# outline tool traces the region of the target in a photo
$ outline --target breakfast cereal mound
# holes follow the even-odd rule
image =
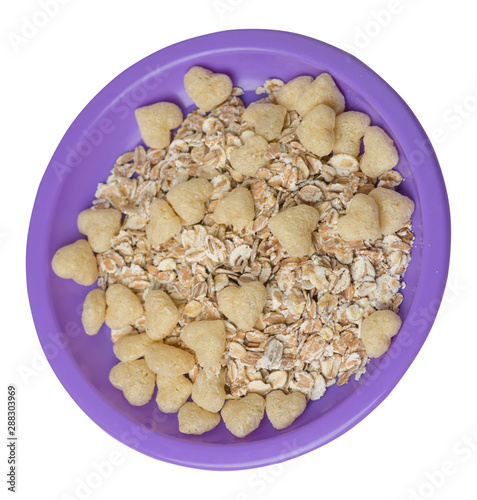
[[[369,358],[383,355],[402,324],[397,313],[404,296],[400,293],[414,238],[410,223],[414,202],[394,191],[403,180],[397,169],[398,153],[391,138],[364,113],[345,110],[344,97],[329,74],[300,77],[288,83],[272,78],[256,91],[264,97],[247,108],[239,97],[244,93],[225,76],[195,66],[185,78],[186,89],[198,107],[182,120],[178,107],[166,102],[139,109],[136,114],[143,138],[151,147],[140,146],[119,156],[106,182],[99,184],[91,208],[81,216],[80,231],[89,238],[59,250],[54,258],[54,271],[87,286],[98,276],[99,292],[88,296],[83,311],[86,333],[95,334],[105,319],[120,363],[112,369],[110,380],[134,406],[151,401],[157,385],[157,403],[162,411],[178,413],[180,431],[195,434],[211,430],[222,420],[233,434],[242,438],[258,427],[265,413],[278,430],[290,425],[304,410],[308,401],[321,399],[329,386],[346,384],[353,375],[357,380],[365,371]],[[97,274],[90,261],[96,249]],[[77,258],[89,266],[82,269]],[[176,133],[169,131],[181,122]]]

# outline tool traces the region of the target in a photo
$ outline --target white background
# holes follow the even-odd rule
[[[305,497],[402,500],[424,498],[468,500],[477,498],[475,475],[477,463],[476,368],[476,297],[475,222],[477,91],[475,8],[468,1],[439,2],[428,0],[350,0],[319,2],[296,0],[255,1],[249,0],[156,1],[148,0],[65,0],[37,32],[19,43],[22,28],[42,10],[38,0],[3,2],[0,13],[2,66],[1,91],[2,185],[0,230],[2,329],[2,382],[0,400],[6,401],[6,383],[15,383],[18,389],[19,459],[17,499],[156,498],[162,497],[229,500],[301,498]],[[440,138],[434,144],[445,176],[451,204],[453,228],[452,259],[445,301],[432,332],[415,362],[394,391],[369,417],[342,437],[320,449],[279,466],[238,472],[209,472],[168,465],[139,454],[106,435],[74,403],[45,362],[31,318],[26,291],[24,266],[27,229],[36,191],[47,164],[66,129],[91,98],[119,73],[145,56],[175,42],[201,34],[233,28],[270,28],[299,32],[351,50],[393,86],[415,112],[429,135]],[[115,458],[112,472],[81,495],[77,486],[91,477],[97,463]],[[6,486],[6,448],[0,454],[2,499]],[[1,402],[2,435],[6,435],[6,404]]]

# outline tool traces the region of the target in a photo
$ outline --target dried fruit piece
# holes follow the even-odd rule
[[[133,361],[121,362],[114,366],[111,371],[109,377],[110,382],[114,387],[123,391],[124,396],[131,405],[136,406],[142,406],[148,403],[152,397],[154,391],[155,381],[155,374],[148,368],[144,359],[139,359]]]
[[[190,371],[195,366],[195,360],[192,354],[179,348],[158,342],[154,342],[147,349],[145,353],[145,359],[148,366],[152,370],[158,375],[165,377],[176,377],[184,374]]]
[[[363,140],[364,146],[364,153],[360,160],[360,166],[363,173],[370,177],[374,178],[394,168],[397,164],[399,160],[398,152],[393,141],[384,130],[376,126],[371,126],[366,129]]]
[[[310,85],[314,80],[312,76],[303,75],[295,78],[291,80],[286,84],[280,88],[276,95],[277,101],[279,104],[285,107],[290,111],[296,111],[297,102],[299,97]]]
[[[219,200],[216,208],[213,214],[214,220],[219,224],[233,225],[236,230],[240,230],[242,229],[255,219],[255,206],[253,197],[248,189],[244,187],[238,187],[223,198]]]
[[[111,248],[111,239],[118,234],[121,227],[121,211],[110,208],[105,209],[88,209],[81,212],[78,217],[77,221],[78,229],[82,234],[86,235],[93,251],[96,252],[104,252]]]
[[[377,205],[373,198],[364,194],[356,194],[349,204],[346,211],[346,215],[339,218],[337,224],[337,229],[340,236],[346,241],[354,241],[368,239],[376,239],[380,237],[381,233],[379,223],[379,214]]]
[[[335,131],[335,140],[333,148],[333,152],[335,155],[341,153],[350,155],[356,158],[360,152],[361,139],[365,133],[370,124],[370,118],[367,114],[355,111],[348,111],[336,116],[334,133]]]
[[[296,132],[299,139],[303,146],[316,155],[322,157],[330,154],[333,148],[334,140],[335,112],[329,107],[323,104],[320,104],[312,109],[305,117],[300,125],[297,127]]]
[[[263,310],[267,299],[267,291],[264,285],[258,281],[254,281],[245,284],[241,287],[229,286],[219,292],[217,298],[220,311],[239,328],[247,331],[252,329],[257,321]]]
[[[107,305],[105,321],[108,326],[113,329],[121,329],[126,327],[131,324],[142,316],[144,311],[141,303],[138,297],[128,288],[120,284],[113,284],[106,290],[106,301]]]
[[[205,204],[212,194],[213,188],[209,181],[203,178],[195,178],[177,185],[167,193],[166,197],[176,213],[181,217],[185,225],[195,224],[201,221],[205,214]]]
[[[150,218],[146,228],[146,234],[148,239],[152,245],[160,245],[168,241],[171,237],[180,232],[182,224],[180,219],[166,200],[162,199],[156,199],[150,204],[149,211]]]
[[[179,319],[179,313],[177,308],[172,300],[167,293],[161,290],[151,290],[147,295],[145,301],[145,306],[146,318],[145,327],[147,334],[151,339],[160,340],[171,334]]]
[[[185,404],[191,393],[192,387],[191,381],[183,375],[175,377],[164,377],[157,375],[156,380],[157,389],[156,402],[161,412],[166,413],[176,413]]]
[[[243,175],[254,177],[258,169],[267,165],[268,161],[264,156],[268,149],[269,145],[266,139],[259,135],[253,134],[247,138],[245,145],[231,151],[230,156],[230,163],[235,170]]]
[[[153,340],[144,333],[138,334],[126,335],[120,338],[113,346],[113,350],[116,357],[121,361],[132,361],[143,357],[148,347],[152,344]]]
[[[185,89],[198,108],[204,111],[210,111],[221,104],[230,96],[233,86],[232,82],[229,76],[221,73],[214,73],[209,70],[199,66],[194,66],[185,74],[184,81]]]
[[[225,404],[221,412],[222,418],[228,430],[237,437],[242,438],[248,435],[256,429],[257,429],[264,415],[265,405],[265,399],[261,396],[255,393],[249,393],[243,398],[235,400],[228,400]]]
[[[204,367],[213,367],[217,365],[225,351],[226,343],[226,334],[224,322],[221,320],[209,320],[205,321],[195,321],[184,327],[181,333],[181,338],[190,349],[194,350],[200,365]]]
[[[271,141],[279,137],[283,127],[285,118],[287,111],[285,107],[269,103],[251,103],[244,112],[242,118],[254,128],[255,132],[266,139],[267,141]]]
[[[152,148],[161,149],[166,148],[170,143],[171,135],[170,131],[180,125],[183,119],[182,111],[177,105],[169,102],[161,102],[142,107],[135,110],[135,115],[141,134],[143,140],[146,145]]]
[[[193,401],[202,408],[212,412],[218,412],[224,405],[226,395],[225,390],[225,370],[221,369],[217,374],[215,370],[204,368],[199,371],[193,384],[191,396]]]
[[[343,95],[336,85],[332,77],[327,73],[322,73],[299,95],[296,105],[296,109],[301,116],[304,117],[317,105],[323,104],[333,109],[336,114],[339,114],[343,112],[345,108],[345,99]]]
[[[181,408],[178,413],[179,429],[181,433],[199,435],[214,429],[220,422],[220,415],[217,413],[213,413],[203,409],[193,402],[186,402]]]
[[[86,297],[83,305],[82,316],[81,320],[85,331],[88,335],[93,335],[97,334],[104,322],[106,310],[106,299],[105,292],[101,289],[96,289],[89,292]]]
[[[403,227],[403,226],[410,218],[415,208],[414,203],[411,199],[393,190],[384,188],[377,188],[368,193],[375,201],[378,207],[380,227],[382,234],[387,235],[394,233]]]
[[[364,320],[360,328],[361,339],[369,357],[374,358],[378,357],[385,353],[389,348],[391,342],[391,338],[397,334],[401,326],[402,322],[399,316],[391,310],[381,310],[373,313]]]
[[[65,279],[72,279],[77,283],[81,285],[88,286],[92,285],[98,277],[98,272],[96,259],[89,243],[85,239],[80,239],[74,243],[63,247],[58,250],[53,257],[52,262],[52,268],[56,275]]]
[[[304,394],[300,392],[294,392],[287,394],[280,390],[275,390],[267,394],[266,399],[266,411],[269,419],[275,429],[284,429],[290,425],[302,414],[306,407],[307,402]]]
[[[271,230],[285,250],[291,255],[295,257],[302,257],[309,254],[312,250],[311,233],[316,229],[319,219],[319,212],[314,208],[304,204],[289,208],[271,218],[269,222],[269,226]]]

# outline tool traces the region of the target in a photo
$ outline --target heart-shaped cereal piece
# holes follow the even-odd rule
[[[229,76],[221,73],[214,73],[209,70],[199,66],[194,66],[185,74],[184,81],[185,90],[197,106],[201,111],[210,111],[220,105],[230,96],[233,86],[232,82]]]
[[[212,412],[218,412],[223,406],[226,398],[225,385],[225,369],[219,369],[218,374],[216,369],[210,369],[204,368],[199,371],[193,384],[191,396],[193,401],[201,407]]]
[[[171,334],[179,319],[179,313],[176,306],[168,294],[161,290],[151,290],[147,295],[145,299],[145,309],[146,315],[145,328],[148,335],[151,339],[157,340],[161,340]]]
[[[142,406],[148,403],[152,397],[154,391],[156,375],[153,371],[148,368],[144,359],[140,359],[132,361],[121,362],[112,368],[109,377],[111,384],[118,389],[123,391],[124,396],[131,405],[136,406]]]
[[[389,348],[391,342],[391,338],[397,334],[400,329],[402,322],[399,316],[391,310],[381,310],[373,313],[364,320],[361,325],[360,332],[361,340],[369,357],[374,358],[378,357],[385,353]]]
[[[259,168],[266,166],[269,162],[264,156],[268,149],[269,145],[266,139],[259,135],[251,133],[253,134],[247,138],[244,145],[231,151],[230,156],[230,162],[234,170],[235,170],[245,176],[253,177]]]
[[[189,372],[194,367],[195,363],[194,357],[191,353],[179,348],[159,342],[155,342],[146,349],[145,358],[148,367],[158,375],[166,377],[176,377]]]
[[[233,225],[236,230],[241,230],[255,219],[255,206],[253,197],[248,188],[242,187],[238,187],[224,197],[219,200],[213,215],[214,220],[219,224]]]
[[[414,203],[411,199],[391,189],[381,188],[377,188],[368,193],[375,201],[378,207],[379,215],[380,227],[382,234],[387,235],[394,233],[403,227],[403,226],[410,218],[415,208]]]
[[[228,430],[237,437],[242,438],[248,435],[259,427],[261,420],[263,419],[265,406],[265,399],[261,396],[255,393],[248,393],[244,398],[233,400],[228,400],[225,404],[221,412],[222,418]]]
[[[206,367],[214,367],[218,365],[225,351],[226,343],[226,332],[223,320],[207,320],[205,321],[195,321],[185,326],[182,330],[180,336],[187,346],[194,351],[201,366]]]
[[[133,323],[143,315],[143,307],[139,299],[133,291],[122,285],[117,283],[112,285],[107,289],[106,294],[107,309],[105,319],[106,324],[112,329],[122,329]]]
[[[399,155],[393,141],[384,130],[377,126],[370,126],[365,131],[363,140],[364,148],[364,153],[360,160],[360,166],[363,173],[368,176],[374,178],[394,168],[397,164],[399,160]]]
[[[180,216],[185,225],[195,224],[201,221],[205,214],[205,204],[212,194],[213,188],[209,181],[203,178],[194,178],[190,180],[179,184],[175,186],[167,193],[166,197],[176,213]]]
[[[146,227],[146,234],[149,241],[154,246],[163,244],[180,231],[182,227],[182,223],[180,219],[166,200],[162,199],[154,199],[150,205],[149,210],[149,221]]]
[[[311,110],[302,121],[296,130],[298,138],[305,148],[320,157],[330,154],[333,148],[334,140],[335,112],[329,107],[322,103]]]
[[[269,226],[272,232],[278,239],[283,248],[292,256],[297,257],[302,257],[308,255],[312,249],[311,233],[316,229],[319,219],[319,212],[314,208],[306,204],[302,204],[297,206],[289,208],[271,218],[269,222]]]
[[[296,112],[296,107],[298,98],[310,85],[314,79],[310,76],[304,75],[295,78],[291,80],[286,84],[279,89],[276,95],[277,103],[285,107],[290,111],[295,110]]]
[[[373,198],[364,194],[356,194],[349,204],[346,211],[346,215],[339,218],[337,224],[337,229],[340,236],[346,241],[355,241],[369,239],[378,239],[381,235],[379,220],[379,214],[377,205]]]
[[[98,279],[98,271],[96,258],[88,241],[81,239],[74,243],[60,248],[55,254],[52,260],[52,268],[56,275],[65,279],[73,279],[76,283],[87,286],[91,285]]]
[[[101,289],[98,288],[89,292],[86,297],[83,305],[82,316],[81,320],[86,333],[89,335],[94,335],[98,333],[105,320],[106,306],[106,299],[105,292]]]
[[[267,394],[266,399],[266,411],[269,419],[275,429],[284,429],[293,423],[304,411],[307,403],[305,395],[300,392],[294,392],[287,394],[280,390],[275,390]]]
[[[231,286],[226,287],[218,293],[218,300],[219,310],[240,329],[248,331],[252,329],[263,311],[267,298],[267,291],[264,285],[258,281],[247,283],[241,287]]]
[[[298,97],[296,105],[296,109],[301,116],[304,117],[317,105],[323,104],[333,109],[336,114],[339,114],[343,112],[345,108],[345,98],[336,85],[332,77],[327,73],[322,73],[309,85],[305,87],[303,92]]]
[[[268,141],[271,141],[279,137],[282,130],[287,112],[286,108],[283,106],[270,103],[257,102],[249,105],[242,115],[242,119],[253,127],[256,133],[263,137]]]
[[[186,402],[180,409],[178,413],[179,430],[181,433],[199,435],[214,429],[220,422],[220,414],[208,411],[200,407],[195,402]]]
[[[336,116],[335,125],[335,140],[333,148],[333,155],[346,154],[357,158],[360,152],[361,140],[366,130],[370,124],[370,118],[367,114],[355,111],[347,111]]]
[[[160,411],[164,413],[176,413],[185,404],[191,393],[192,387],[192,383],[184,374],[176,377],[164,377],[157,375],[156,380],[157,389],[156,402]]]
[[[182,123],[183,117],[181,109],[175,104],[168,102],[160,102],[154,104],[142,107],[135,110],[135,114],[142,138],[144,142],[148,147],[158,149],[166,148],[171,143],[171,131],[177,127]]]
[[[116,357],[121,361],[132,361],[143,357],[147,349],[154,341],[145,333],[135,334],[126,335],[120,338],[113,346],[113,351]]]
[[[118,234],[121,227],[121,211],[111,208],[106,209],[88,209],[81,212],[78,217],[77,221],[78,229],[82,234],[86,235],[93,251],[98,253],[106,251],[111,248],[111,239]]]

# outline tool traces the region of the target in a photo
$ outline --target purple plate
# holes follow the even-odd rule
[[[368,67],[351,55],[317,40],[288,32],[260,30],[236,30],[216,33],[188,40],[163,49],[138,62],[117,77],[90,102],[69,128],[51,159],[38,191],[30,224],[27,248],[27,272],[29,299],[35,324],[42,347],[55,373],[70,395],[89,417],[113,437],[147,455],[175,464],[213,470],[232,470],[268,465],[295,457],[324,445],[354,426],[382,402],[402,377],[418,353],[430,330],[444,291],[450,254],[450,215],[445,187],[439,165],[428,138],[411,110],[393,89]],[[302,74],[316,75],[325,70],[331,74],[345,95],[348,109],[364,111],[370,115],[374,124],[384,127],[394,140],[401,156],[398,169],[405,178],[401,191],[412,198],[417,206],[412,220],[416,238],[411,263],[405,277],[407,285],[400,313],[404,325],[386,355],[370,363],[367,373],[359,380],[340,387],[332,386],[321,400],[309,404],[304,414],[285,430],[275,431],[266,417],[257,431],[243,439],[235,439],[222,423],[214,430],[201,436],[180,435],[176,415],[159,413],[154,399],[144,407],[132,407],[109,382],[108,374],[115,361],[107,327],[94,337],[85,336],[80,321],[82,301],[90,289],[56,277],[51,269],[50,260],[57,249],[81,237],[76,226],[77,214],[91,204],[97,183],[106,179],[120,153],[134,149],[141,141],[134,115],[135,108],[162,100],[176,102],[185,112],[193,108],[183,86],[183,76],[192,65],[202,65],[215,71],[229,74],[236,85],[245,89],[245,103],[257,99],[254,90],[268,78],[276,77],[287,80]]]

